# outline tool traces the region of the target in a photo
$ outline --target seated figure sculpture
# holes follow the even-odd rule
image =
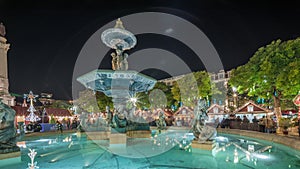
[[[161,130],[165,130],[166,129],[166,125],[164,113],[161,111],[159,112],[159,116],[157,120],[156,119],[157,128],[159,131],[160,134]]]
[[[0,100],[0,154],[7,153],[15,152],[20,151],[19,147],[16,144],[16,130],[14,124],[15,116],[15,112],[13,109],[6,105]]]
[[[209,119],[208,118],[206,111],[207,111],[206,101],[201,99],[199,99],[197,104],[194,110],[194,113],[195,117],[192,126],[193,133],[195,137],[195,141],[196,140],[200,143],[204,143],[208,141],[211,141],[215,139],[217,133],[215,128],[211,126],[206,125],[205,120]]]

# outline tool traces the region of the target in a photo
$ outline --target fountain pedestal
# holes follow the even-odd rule
[[[128,137],[133,138],[151,138],[151,131],[149,130],[134,130],[130,131],[127,131],[126,134]]]
[[[87,139],[90,140],[108,140],[110,137],[110,132],[108,131],[92,131],[90,132],[85,132],[87,136]]]
[[[215,144],[213,141],[207,141],[203,143],[199,143],[198,141],[194,140],[193,139],[191,146],[193,149],[209,150],[210,152],[213,148],[214,150]]]
[[[127,154],[127,148],[126,150],[127,144],[127,138],[126,134],[122,133],[111,133],[110,136],[110,140],[109,149],[112,153],[121,155],[124,154],[124,155]]]

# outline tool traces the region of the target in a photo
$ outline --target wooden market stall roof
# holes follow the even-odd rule
[[[210,115],[222,115],[226,114],[226,110],[225,110],[224,106],[218,105],[219,104],[214,104],[210,106],[207,110],[207,114]]]
[[[194,116],[194,112],[193,109],[189,108],[190,107],[182,106],[184,107],[180,107],[174,114],[174,116]]]
[[[12,106],[12,110],[13,108],[16,112],[15,116],[26,116],[30,114],[31,113],[27,111],[28,109],[28,107],[16,106]],[[38,111],[33,113],[37,114],[35,115],[39,115],[39,112]]]
[[[69,111],[65,109],[53,108],[46,108],[46,115],[51,116],[51,115],[56,116],[72,116],[70,112]],[[12,106],[12,108],[16,111],[16,115],[14,116],[25,116],[29,115],[28,108],[29,107],[16,106]],[[42,111],[38,110],[35,112],[34,113],[39,116],[40,116],[40,115]]]
[[[165,117],[172,117],[173,116],[173,112],[169,109],[165,109],[163,110],[164,112]]]
[[[51,116],[72,116],[69,110],[57,108],[45,108],[46,112],[47,115],[49,116],[53,115]]]
[[[270,110],[264,108],[256,104],[252,101],[250,101],[248,102],[242,106],[240,107],[235,111],[233,112],[236,114],[250,114],[248,113],[255,114],[259,114],[270,113]]]

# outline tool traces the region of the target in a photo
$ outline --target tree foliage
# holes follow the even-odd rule
[[[199,99],[200,98],[205,98],[210,99],[213,94],[220,94],[220,92],[217,88],[215,84],[211,82],[209,74],[205,71],[200,71],[192,73],[191,73],[178,80],[173,86],[171,90],[173,94],[175,100],[183,102],[184,105],[192,107],[195,105],[195,100]]]
[[[106,106],[109,106],[112,110],[113,106],[112,98],[105,95],[104,93],[100,92],[97,91],[96,94],[96,96],[98,108],[101,112],[104,112],[106,110]]]
[[[70,109],[72,106],[73,105],[69,102],[64,100],[55,100],[52,104],[48,105],[45,105],[45,107],[54,108],[66,109]]]
[[[284,99],[290,99],[296,95],[300,89],[299,72],[300,42],[300,38],[283,42],[280,40],[274,41],[270,44],[264,47],[259,48],[256,52],[245,65],[240,66],[232,70],[231,74],[231,78],[229,82],[231,86],[236,86],[239,93],[246,93],[250,96],[254,96],[266,99],[272,99],[276,113],[280,116],[280,101]]]
[[[95,93],[91,90],[90,89],[86,89],[86,90],[80,92],[79,94],[79,98],[74,101],[74,103],[81,111],[90,112],[100,112],[97,101]]]
[[[175,99],[174,101],[173,95],[171,91],[171,88],[164,83],[162,82],[157,82],[153,88],[153,89],[146,93],[145,92],[141,93],[137,93],[138,102],[137,103],[137,107],[141,109],[160,108],[170,108],[172,104],[174,104]]]

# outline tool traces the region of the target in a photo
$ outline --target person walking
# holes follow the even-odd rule
[[[56,124],[57,131],[60,131],[60,133],[63,133],[63,127],[61,123],[60,123],[57,119]]]

